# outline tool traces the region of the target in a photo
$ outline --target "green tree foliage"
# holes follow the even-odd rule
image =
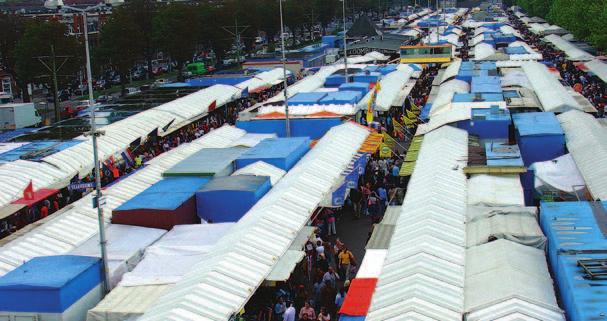
[[[138,32],[137,36],[141,42],[141,54],[145,61],[148,67],[148,77],[151,77],[152,67],[152,61],[156,52],[156,49],[153,42],[153,20],[157,10],[156,1],[150,0],[128,0],[124,5],[119,8],[122,12],[128,13],[131,18],[138,28]]]
[[[66,26],[58,22],[53,21],[47,22],[42,22],[34,20],[28,24],[23,35],[19,40],[14,51],[16,73],[21,82],[27,83],[42,84],[50,88],[52,83],[49,70],[40,62],[38,57],[45,56],[49,58],[39,58],[49,63],[52,50],[53,49],[56,56],[71,56],[60,69],[58,81],[59,83],[59,88],[64,88],[65,84],[73,80],[78,71],[83,64],[84,48],[82,44],[74,37],[67,36],[67,30]],[[57,64],[61,63],[63,59],[57,58]]]
[[[172,3],[160,9],[158,13],[153,20],[153,38],[158,48],[159,48],[173,60],[177,63],[177,67],[180,72],[180,78],[182,78],[181,71],[184,63],[191,60],[199,39],[200,23],[199,16],[195,7],[186,4],[178,3]]]
[[[139,36],[143,33],[139,25],[132,17],[129,8],[120,8],[115,10],[110,19],[101,29],[100,45],[97,49],[97,53],[98,61],[107,66],[110,66],[120,75],[123,91],[131,69],[137,61],[144,57],[146,49],[146,42],[145,38]]]
[[[15,49],[19,40],[23,35],[25,28],[25,23],[22,17],[18,15],[0,13],[0,65],[7,71],[12,74],[16,74],[16,68]],[[19,87],[24,88],[27,84],[22,82],[18,82]],[[24,90],[25,100],[29,101],[27,90]]]

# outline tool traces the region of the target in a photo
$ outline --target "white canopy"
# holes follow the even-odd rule
[[[56,213],[50,220],[8,243],[0,248],[0,276],[5,274],[32,258],[40,256],[59,255],[67,253],[97,234],[98,228],[97,213],[92,207],[91,194],[73,203],[60,213]],[[109,225],[112,210],[160,180],[162,172],[203,148],[225,148],[244,135],[245,131],[229,126],[223,126],[189,143],[180,146],[168,152],[158,156],[148,163],[146,167],[127,177],[106,189],[104,193],[106,197],[106,225]]]
[[[432,105],[430,112],[430,118],[449,109],[452,100],[455,93],[468,93],[470,90],[470,85],[465,81],[457,79],[452,79],[442,84],[439,89],[438,93],[435,99],[431,101]]]
[[[543,39],[553,44],[557,48],[562,51],[566,54],[569,60],[576,61],[587,61],[595,58],[590,54],[578,48],[570,42],[557,35],[548,35]]]
[[[413,74],[414,70],[409,66],[405,64],[399,64],[396,71],[390,73],[382,78],[380,82],[380,87],[381,89],[378,93],[376,99],[376,110],[381,111],[388,111],[402,95],[402,91],[405,86]]]
[[[122,278],[124,274],[132,270],[140,261],[143,255],[145,249],[165,234],[166,230],[116,224],[111,224],[106,230],[106,236],[107,242],[106,246],[111,287],[114,287]],[[68,253],[68,255],[75,255],[101,257],[99,245],[99,238],[97,234],[85,242]]]
[[[474,60],[483,60],[488,58],[494,55],[496,52],[495,48],[491,45],[487,43],[478,43],[474,48]]]
[[[585,189],[585,182],[577,167],[571,154],[566,154],[551,160],[533,163],[529,168],[534,171],[534,184],[535,190],[540,193],[547,192],[564,192],[570,194],[575,194],[575,193]]]
[[[474,206],[474,205],[495,206],[525,206],[524,200],[523,189],[518,175],[496,175],[476,174],[471,176],[468,182],[468,204]]]
[[[498,240],[468,249],[466,256],[466,289],[465,296],[467,320],[473,321],[496,320],[503,321],[517,319],[551,321],[564,321],[565,319],[556,301],[552,279],[549,274],[543,250],[518,244],[507,240]]]
[[[607,82],[607,64],[601,60],[595,59],[585,63],[586,68],[592,73],[599,77],[603,82]]]
[[[368,130],[353,124],[347,123],[332,128],[320,140],[317,145],[300,160],[294,168],[257,203],[209,253],[210,262],[203,262],[198,265],[154,304],[139,320],[143,321],[152,320],[182,319],[203,318],[207,320],[227,320],[234,313],[239,311],[272,270],[279,258],[283,256],[309,219],[311,214],[325,195],[330,192],[334,181],[338,179],[369,134]]]
[[[607,169],[600,165],[607,157],[607,128],[601,125],[597,119],[591,115],[577,111],[570,111],[557,116],[565,133],[567,148],[571,154],[594,199],[607,200]]]
[[[525,62],[522,66],[525,73],[542,105],[542,110],[549,112],[564,112],[570,110],[582,110],[583,107],[578,103],[552,73],[550,73],[546,66],[537,62]]]
[[[468,216],[467,231],[467,247],[471,247],[481,245],[499,239],[506,239],[523,245],[535,247],[542,250],[545,248],[546,238],[543,234],[537,220],[536,207],[498,207],[472,206],[468,208],[468,213],[473,212]]]
[[[463,172],[464,160],[468,153],[468,135],[466,131],[449,127],[443,127],[427,134],[424,138],[401,211],[403,215],[399,216],[378,281],[366,319],[370,321],[395,319],[461,321],[464,307],[463,296],[464,291],[466,186]]]

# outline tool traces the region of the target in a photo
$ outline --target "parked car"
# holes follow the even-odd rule
[[[129,88],[125,88],[126,92],[126,96],[131,96],[136,95],[141,93],[141,90],[137,88],[133,87],[127,87]]]

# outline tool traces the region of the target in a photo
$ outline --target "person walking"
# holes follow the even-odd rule
[[[284,314],[286,310],[286,305],[282,296],[278,298],[278,300],[274,307],[274,320],[282,320]]]
[[[301,308],[298,316],[300,321],[307,321],[316,320],[316,314],[314,309],[313,309],[308,301],[306,301],[304,305],[305,306]]]
[[[295,319],[296,314],[296,310],[292,302],[288,302],[288,306],[289,306],[285,311],[283,315],[283,321],[296,321]]]
[[[355,264],[355,259],[351,251],[350,252],[344,244],[343,250],[339,253],[338,258],[340,269],[340,271],[342,275],[344,280],[349,280],[350,278],[350,270],[352,265]]]

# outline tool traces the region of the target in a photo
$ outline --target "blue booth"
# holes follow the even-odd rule
[[[247,148],[237,147],[231,148],[205,148],[178,163],[163,173],[163,177],[186,176],[223,176],[230,175],[234,170],[234,166],[233,162],[242,154],[246,152]]]
[[[196,199],[197,213],[200,218],[213,223],[230,222],[236,222],[271,189],[271,185],[270,178],[266,176],[238,175],[234,176],[217,177],[212,180],[196,193]]]
[[[362,72],[360,73],[356,73],[352,78],[353,82],[374,83],[376,83],[379,79],[381,77],[381,73],[377,72]]]
[[[302,92],[304,93],[299,93],[289,98],[289,105],[294,105],[292,106],[301,105],[314,105],[318,104],[320,100],[324,98],[327,94],[326,92]]]
[[[350,83],[346,83],[339,86],[339,91],[356,91],[360,92],[362,96],[366,95],[369,91],[369,85],[368,83],[360,82],[352,82]]]
[[[292,137],[288,138],[284,138],[266,139],[247,151],[236,159],[236,168],[239,169],[258,161],[263,161],[269,164],[273,165],[286,171],[290,170],[309,150],[310,140],[308,137]]]
[[[512,117],[516,131],[516,138],[520,148],[526,166],[530,166],[533,162],[547,161],[558,157],[564,155],[565,151],[565,140],[564,133],[557,118],[554,113],[546,112],[532,112],[528,113],[514,113]]]
[[[345,105],[349,104],[353,105],[358,103],[359,100],[362,99],[362,94],[358,91],[339,91],[335,92],[329,92],[324,98],[320,100],[319,104],[324,105]]]
[[[336,74],[332,74],[334,75],[328,76],[325,80],[324,87],[334,88],[338,87],[343,84],[346,83],[346,79],[344,75]]]
[[[308,119],[290,119],[290,129],[292,137],[308,137],[313,140],[319,139],[330,129],[335,126],[342,124],[342,120],[339,118],[312,118]],[[283,119],[276,120],[249,120],[247,121],[237,120],[236,125],[237,128],[243,129],[249,133],[270,134],[275,134],[279,137],[286,137],[285,120]]]
[[[501,109],[496,106],[491,108],[473,108],[471,112],[472,114],[470,120],[466,120],[458,121],[456,124],[458,128],[464,129],[473,135],[479,136],[480,139],[507,139],[508,137],[509,127],[511,123],[510,112],[506,109]]]
[[[561,301],[568,319],[574,321],[599,320],[607,315],[607,279],[604,275],[607,271],[605,265],[607,242],[607,224],[605,212],[605,202],[542,202],[540,208],[540,224],[548,240],[547,250],[549,263],[555,279]],[[584,267],[590,267],[587,271]]]
[[[0,278],[0,310],[2,315],[7,315],[7,320],[20,320],[20,316],[25,319],[23,314],[29,314],[31,320],[31,314],[38,314],[39,319],[41,314],[50,320],[84,320],[88,310],[96,306],[103,296],[101,259],[95,257],[62,255],[60,256],[44,256],[34,258]]]

